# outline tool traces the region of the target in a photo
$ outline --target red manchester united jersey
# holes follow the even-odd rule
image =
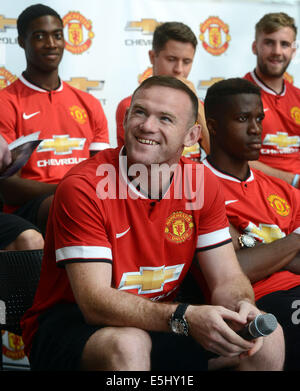
[[[241,181],[237,178],[222,172],[215,168],[205,159],[203,164],[208,167],[219,179],[222,185],[225,198],[226,210],[229,221],[239,232],[243,232],[254,237],[261,242],[268,243],[281,238],[295,231],[300,234],[300,198],[299,191],[278,178],[271,177],[258,170],[251,170],[247,180]],[[288,271],[281,271],[275,273],[269,277],[253,284],[256,300],[269,293],[280,290],[286,290],[291,288],[300,284],[300,275],[293,274]]]
[[[259,159],[261,162],[278,169],[294,173],[300,173],[300,155],[299,151],[300,141],[300,90],[287,81],[284,81],[284,87],[281,94],[276,94],[273,90],[269,88],[258,78],[254,72],[246,74],[245,78],[260,87],[265,117],[263,121],[262,146]]]
[[[82,262],[89,261],[108,262],[112,264],[112,286],[118,289],[153,300],[172,300],[176,294],[180,284],[190,267],[195,251],[203,251],[222,245],[231,241],[224,205],[224,200],[219,184],[214,175],[201,164],[182,158],[175,171],[171,185],[162,200],[146,198],[128,179],[126,157],[119,153],[120,149],[106,149],[71,170],[58,186],[49,219],[41,276],[33,307],[25,315],[23,323],[25,345],[30,346],[32,336],[36,329],[36,319],[41,312],[59,302],[74,302],[73,296],[65,270],[62,266],[69,262]],[[194,205],[194,188],[201,197]],[[192,181],[196,187],[190,188]]]
[[[47,183],[58,183],[70,168],[89,157],[90,150],[100,150],[109,147],[109,137],[106,117],[99,101],[88,93],[79,90],[63,82],[57,90],[49,91],[40,88],[28,82],[22,75],[18,80],[6,88],[0,91],[0,102],[1,108],[0,125],[1,133],[9,143],[21,136],[25,136],[34,132],[40,131],[39,138],[43,140],[31,156],[28,162],[21,170],[21,177]]]

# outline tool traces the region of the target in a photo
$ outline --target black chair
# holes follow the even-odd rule
[[[40,276],[41,264],[43,254],[43,250],[28,250],[24,251],[0,251],[0,312],[0,334],[2,330],[9,331],[17,335],[22,335],[20,325],[21,318],[25,312],[32,304]],[[0,356],[0,368],[2,368],[2,336],[0,342],[1,353]],[[3,317],[3,309],[6,311]]]

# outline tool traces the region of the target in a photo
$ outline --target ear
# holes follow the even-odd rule
[[[199,124],[195,124],[190,128],[185,136],[184,141],[184,146],[187,147],[193,146],[194,144],[198,142],[198,141],[201,136],[201,125]]]
[[[155,52],[153,50],[149,50],[148,54],[149,56],[150,62],[153,66],[154,62]]]
[[[126,109],[123,121],[123,127],[125,131],[125,127],[127,123],[128,115],[129,111],[129,107],[127,108]]]
[[[255,40],[252,44],[252,51],[254,55],[257,55],[257,49],[256,42]]]
[[[18,43],[20,47],[24,49],[25,48],[25,44],[24,39],[23,37],[18,36]]]

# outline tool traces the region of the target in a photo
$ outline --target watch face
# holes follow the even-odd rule
[[[240,236],[239,239],[241,246],[241,247],[245,247],[250,248],[255,246],[256,240],[252,236],[245,234],[244,234]]]

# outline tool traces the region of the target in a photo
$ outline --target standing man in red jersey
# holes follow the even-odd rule
[[[295,43],[297,29],[293,18],[282,12],[280,13],[272,13],[264,15],[256,25],[255,40],[252,46],[252,51],[257,57],[257,64],[255,70],[247,74],[245,78],[256,84],[260,88],[264,109],[265,118],[263,123],[262,146],[260,153],[259,160],[251,163],[252,167],[259,169],[268,174],[282,179],[299,189],[300,159],[299,151],[300,143],[300,90],[284,79],[284,74],[295,54]]]
[[[17,22],[19,46],[24,49],[27,64],[26,69],[17,81],[0,91],[1,116],[0,121],[1,135],[9,142],[36,131],[40,131],[39,138],[43,140],[31,156],[28,162],[16,175],[1,182],[1,191],[5,200],[5,211],[14,213],[30,221],[44,231],[51,202],[57,184],[71,167],[88,158],[90,154],[109,146],[109,138],[106,117],[98,100],[89,94],[76,89],[61,80],[58,74],[58,68],[63,56],[64,48],[63,23],[61,18],[55,10],[44,5],[36,4],[25,9],[20,15]]]
[[[152,50],[149,51],[149,58],[153,68],[153,75],[165,75],[179,78],[183,81],[196,93],[193,83],[187,80],[187,78],[191,70],[197,45],[197,38],[191,29],[185,24],[178,22],[166,22],[157,27],[153,34]],[[197,143],[189,148],[185,148],[183,155],[197,161],[201,159],[201,152],[204,156],[209,150],[209,137],[205,122],[203,103],[199,104],[198,122],[202,128],[202,134]],[[130,107],[131,95],[121,101],[118,106],[116,112],[117,138],[118,146],[124,145],[124,130],[123,123],[126,110]]]

